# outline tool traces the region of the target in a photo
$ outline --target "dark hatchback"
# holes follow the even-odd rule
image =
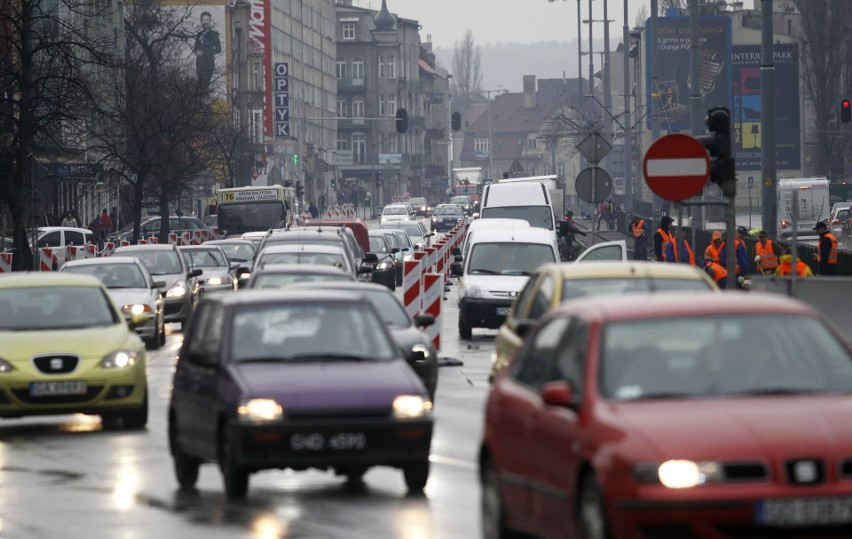
[[[178,483],[183,487],[195,486],[202,462],[218,462],[228,496],[241,499],[247,493],[250,474],[267,469],[331,469],[357,483],[371,466],[401,467],[409,492],[423,491],[429,475],[429,454],[433,427],[432,404],[425,387],[407,363],[370,301],[353,294],[307,290],[246,290],[236,294],[211,295],[201,300],[193,317],[178,358],[169,410],[169,441]]]

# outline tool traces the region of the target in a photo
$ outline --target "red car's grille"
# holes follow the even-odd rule
[[[743,482],[766,481],[768,478],[768,473],[765,465],[761,463],[723,463],[725,482]]]
[[[841,468],[840,472],[843,479],[852,479],[852,458],[844,460],[841,464]]]
[[[380,407],[378,408],[350,408],[306,409],[286,409],[286,415],[288,419],[312,419],[335,418],[347,417],[350,418],[382,418],[391,416],[391,408]]]
[[[751,525],[718,525],[714,527],[721,535],[735,539],[847,539],[852,536],[852,527],[848,526],[797,529],[793,528],[774,528]],[[648,539],[658,537],[649,535]]]

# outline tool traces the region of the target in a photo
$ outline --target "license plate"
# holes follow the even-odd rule
[[[320,451],[326,449],[334,451],[343,451],[362,450],[366,448],[367,444],[366,435],[361,432],[344,432],[326,435],[319,433],[297,433],[292,435],[290,439],[290,445],[293,450],[300,451]]]
[[[78,395],[85,394],[87,390],[87,383],[84,381],[53,381],[49,382],[32,382],[30,385],[30,396],[36,397],[41,396],[72,395]]]
[[[801,526],[820,525],[843,524],[852,522],[852,497],[815,498],[799,498],[764,500],[757,505],[756,512],[756,521],[762,524],[777,526]]]
[[[496,310],[496,314],[499,316],[507,316],[509,311],[509,307],[497,307]]]

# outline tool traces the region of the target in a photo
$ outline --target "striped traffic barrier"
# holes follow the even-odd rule
[[[0,273],[7,273],[12,271],[12,253],[0,253]]]
[[[115,249],[115,243],[111,242],[106,242],[104,246],[104,248],[101,252],[101,256],[106,257],[111,256],[113,252]]]
[[[191,245],[200,245],[202,242],[202,233],[200,229],[197,229],[192,232],[192,236]]]
[[[95,244],[91,243],[87,243],[85,247],[86,249],[84,258],[93,258],[97,256],[97,247]]]
[[[138,242],[139,245],[146,245],[148,244],[148,240],[146,239],[139,239]]]
[[[424,273],[429,272],[433,272],[435,266],[436,256],[435,254],[437,250],[435,247],[425,247],[425,251],[426,255],[425,258]]]
[[[168,243],[171,244],[177,244],[178,240],[178,235],[175,233],[169,233],[168,238]]]
[[[434,273],[426,273],[423,278],[423,313],[434,316],[435,323],[426,328],[426,332],[432,340],[436,350],[441,351],[441,328],[442,324],[441,311],[441,307],[444,290],[443,280],[441,275]]]
[[[409,315],[413,317],[420,313],[421,309],[422,283],[422,263],[418,260],[410,260],[404,262],[403,275],[403,301],[405,308]]]
[[[66,255],[65,260],[70,261],[77,260],[85,257],[85,248],[81,246],[69,245],[66,250]]]
[[[52,271],[56,262],[56,257],[51,248],[39,248],[39,271]]]
[[[158,244],[158,237],[153,235],[148,238],[149,245],[150,244]]]
[[[130,245],[130,241],[128,240],[121,240],[119,245],[123,247],[124,246],[128,246]]]
[[[179,245],[183,246],[190,245],[191,245],[192,240],[192,236],[190,232],[184,232],[181,236]]]

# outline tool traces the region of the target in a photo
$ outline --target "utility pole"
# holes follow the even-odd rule
[[[776,237],[777,231],[777,193],[775,131],[775,76],[773,38],[772,0],[762,0],[762,38],[761,61],[761,175],[760,182],[763,207],[762,212],[762,228],[771,237]]]
[[[630,104],[631,91],[630,78],[630,63],[629,59],[630,43],[628,20],[628,0],[623,0],[623,11],[624,15],[623,30],[623,59],[624,99],[624,162],[625,210],[631,214],[633,210],[633,189],[632,166],[632,118]]]

